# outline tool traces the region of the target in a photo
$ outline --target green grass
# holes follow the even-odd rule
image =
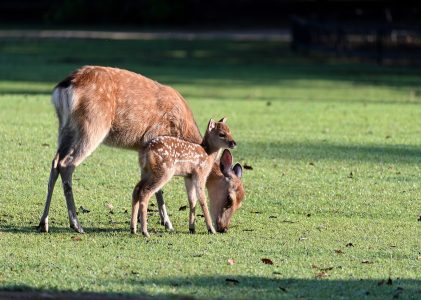
[[[300,57],[290,52],[285,44],[266,42],[193,41],[92,41],[70,40],[2,40],[0,47],[0,288],[8,290],[32,290],[44,292],[71,291],[168,297],[187,296],[198,298],[250,299],[341,298],[415,299],[421,297],[421,222],[416,220],[421,214],[421,70]],[[79,236],[69,229],[64,199],[60,185],[56,185],[50,216],[50,234],[38,234],[35,229],[44,205],[49,169],[56,147],[57,120],[49,99],[52,87],[70,71],[84,64],[100,64],[130,69],[175,87],[187,98],[202,131],[209,118],[226,116],[239,146],[234,152],[235,160],[254,167],[244,173],[246,197],[243,207],[235,216],[229,234],[207,235],[203,219],[199,219],[197,235],[188,235],[188,212],[177,209],[187,203],[182,180],[176,178],[165,189],[166,200],[176,232],[168,233],[157,223],[159,219],[156,210],[150,214],[150,239],[129,235],[130,194],[139,177],[136,153],[102,146],[75,172],[74,187],[77,206],[83,205],[90,213],[80,213],[79,218],[87,234]],[[263,264],[261,258],[271,258],[273,265]],[[231,257],[235,260],[234,266],[226,263]],[[238,284],[227,282],[226,278],[238,280]],[[108,203],[114,206],[112,215],[107,207]],[[390,276],[392,284],[386,282]]]

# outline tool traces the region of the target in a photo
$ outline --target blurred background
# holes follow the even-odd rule
[[[290,42],[292,49],[303,54],[317,53],[328,56],[361,58],[372,60],[378,63],[419,64],[421,60],[421,5],[413,1],[385,1],[269,0],[233,0],[229,1],[219,0],[210,1],[198,0],[116,0],[2,0],[0,4],[1,36],[37,36],[50,37],[60,35],[56,32],[32,33],[17,31],[3,32],[12,29],[69,29],[110,30],[128,32],[143,32],[144,35],[126,35],[127,38],[180,37],[196,38],[233,37],[248,39],[277,39]],[[95,37],[91,32],[77,33],[67,32],[66,37]],[[112,38],[103,34],[96,37]],[[156,34],[149,37],[146,33]],[[116,37],[124,38],[124,34]]]

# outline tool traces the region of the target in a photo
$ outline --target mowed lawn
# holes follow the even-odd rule
[[[245,299],[305,299],[332,298],[420,299],[421,292],[421,69],[301,57],[289,51],[288,45],[274,42],[190,41],[1,40],[0,51],[0,289],[52,293],[66,291],[95,293],[100,297],[110,294],[121,294],[165,297],[190,296],[194,298]],[[243,171],[246,197],[227,234],[208,235],[203,218],[199,217],[196,235],[188,235],[188,210],[179,210],[187,201],[182,179],[176,178],[164,189],[166,202],[176,231],[168,234],[160,224],[155,200],[151,200],[149,221],[150,239],[130,235],[129,222],[132,189],[139,179],[136,153],[102,146],[77,169],[74,176],[74,191],[80,221],[87,234],[79,235],[69,229],[64,197],[59,180],[56,186],[50,214],[50,234],[38,234],[35,229],[43,209],[50,166],[56,148],[57,120],[49,97],[54,85],[74,69],[86,64],[113,66],[130,69],[178,89],[189,102],[202,133],[209,118],[226,117],[239,147],[233,151],[235,160],[251,167]]]

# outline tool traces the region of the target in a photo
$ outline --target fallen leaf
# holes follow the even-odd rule
[[[353,243],[350,242],[346,244],[346,247],[354,247]]]
[[[239,281],[235,279],[230,278],[226,278],[225,281],[231,284],[235,284],[233,285],[238,284],[239,284]]]
[[[336,249],[334,250],[336,254],[344,254],[344,252],[340,249]]]
[[[73,236],[70,238],[74,241],[80,241],[83,239],[81,237],[77,236]]]
[[[181,206],[179,209],[179,211],[185,211],[187,208],[187,206]]]
[[[283,287],[280,286],[279,289],[286,293],[287,291],[287,289]]]
[[[265,264],[273,265],[273,261],[270,259],[266,258],[262,258],[261,261]]]
[[[250,165],[246,164],[245,163],[243,167],[245,167],[243,168],[249,170],[253,170],[253,167]]]
[[[231,258],[227,260],[227,264],[230,265],[234,265],[235,264],[235,260]]]
[[[111,210],[115,207],[110,203],[109,203],[105,205],[107,206],[106,207]]]
[[[330,276],[329,275],[329,274],[325,272],[320,272],[316,274],[315,277],[319,279],[325,278]]]
[[[90,210],[83,207],[84,206],[79,206],[81,207],[78,209],[80,209],[82,213],[89,213],[90,211]]]
[[[363,260],[362,263],[365,264],[372,264],[372,262],[368,260]]]
[[[316,265],[314,264],[313,263],[311,267],[314,269],[318,269],[320,268]]]

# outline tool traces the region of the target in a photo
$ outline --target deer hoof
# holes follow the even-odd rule
[[[147,238],[151,237],[150,236],[148,232],[146,231],[142,232],[142,234]]]
[[[131,235],[132,234],[136,234],[136,229],[134,228],[130,228]]]
[[[37,228],[37,231],[41,233],[48,233],[49,227],[48,228],[48,223],[40,223]]]
[[[208,233],[211,234],[216,234],[215,230],[212,228],[210,229],[208,229]]]
[[[174,229],[171,223],[167,221],[162,225],[164,225],[167,231],[174,231]]]
[[[189,228],[189,233],[192,234],[196,234],[196,232],[195,228]]]
[[[79,225],[81,224],[75,223],[74,223],[70,225],[70,229],[71,228],[78,233],[83,234],[84,232],[83,228]]]

